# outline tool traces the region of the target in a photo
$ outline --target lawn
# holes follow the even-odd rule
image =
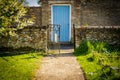
[[[19,55],[9,56],[4,56],[0,57],[0,80],[30,80],[34,77],[35,73],[36,72],[39,67],[40,69],[40,65],[42,57],[41,52],[30,52],[28,53]]]
[[[111,47],[107,44],[103,42],[99,42],[87,41],[82,41],[79,47],[75,49],[74,55],[76,56],[78,62],[83,70],[85,74],[85,76],[87,79],[88,80],[120,80],[120,53],[118,49],[117,48],[113,48]]]

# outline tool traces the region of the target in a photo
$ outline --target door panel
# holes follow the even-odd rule
[[[70,40],[70,7],[68,6],[63,6],[57,5],[59,6],[55,6],[51,7],[53,8],[53,15],[52,13],[53,19],[53,24],[60,24],[60,42],[69,42]]]

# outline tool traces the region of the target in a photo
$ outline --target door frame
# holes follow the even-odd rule
[[[52,4],[51,7],[51,24],[53,24],[53,6],[69,6],[70,10],[69,17],[70,18],[69,21],[70,25],[69,26],[69,43],[71,40],[71,5],[69,4]]]

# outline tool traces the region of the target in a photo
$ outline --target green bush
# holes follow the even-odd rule
[[[117,47],[115,48],[111,46],[107,43],[106,42],[94,41],[89,41],[85,40],[81,42],[79,47],[75,49],[75,52],[74,53],[77,58],[78,61],[82,68],[86,74],[85,74],[88,80],[119,80],[120,78],[120,59],[119,52]]]
[[[79,47],[75,49],[76,56],[77,55],[78,55],[87,54],[88,52],[88,48],[89,50],[87,43],[87,41],[82,41]],[[80,53],[81,54],[79,54],[79,53]]]
[[[108,53],[114,51],[115,51],[115,49],[111,47],[108,43],[99,41],[94,41],[85,40],[81,41],[81,42],[79,47],[75,49],[75,54],[77,52],[81,53],[79,55],[87,54],[93,52],[104,53]],[[116,48],[116,50],[117,50],[117,49]]]

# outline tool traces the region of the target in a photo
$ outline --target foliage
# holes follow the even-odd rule
[[[80,45],[75,51],[74,53],[77,58],[78,61],[85,73],[88,80],[97,80],[95,79],[100,80],[119,80],[120,78],[120,59],[119,52],[116,48],[116,50],[112,50],[115,49],[106,43],[104,42],[85,41],[82,41]]]
[[[23,5],[24,0],[0,0],[0,36],[6,36],[10,35],[14,36],[16,31],[19,29],[21,29],[28,25],[32,24],[33,19],[31,18],[27,18],[29,19],[25,18],[25,13],[26,15],[27,11],[25,7]]]
[[[95,41],[91,41],[83,40],[82,42],[81,40],[80,46],[78,48],[77,47],[75,51],[81,53],[78,55],[83,55],[93,52],[103,53],[107,53],[111,51],[112,51],[112,47],[108,44],[104,42],[101,42],[97,41],[99,42]]]
[[[32,80],[33,76],[34,78],[35,72],[35,71],[41,66],[37,64],[40,64],[42,56],[40,52],[30,52],[30,53],[18,55],[10,56],[4,56],[0,57],[0,80]]]
[[[37,3],[40,4],[41,4],[42,0],[38,0]]]

